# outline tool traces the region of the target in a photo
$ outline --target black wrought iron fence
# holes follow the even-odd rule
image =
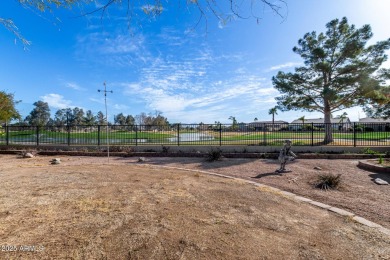
[[[390,146],[390,123],[352,123],[322,124],[312,123],[287,124],[252,123],[248,124],[177,124],[163,126],[155,125],[102,125],[86,126],[82,125],[72,126],[28,126],[8,125],[0,128],[0,145],[30,145],[79,146],[83,145],[94,146],[114,145],[127,146],[156,145],[202,145],[215,146],[234,145],[247,146],[251,145],[260,146],[280,146],[286,138],[292,140],[293,145],[310,146],[330,145],[335,146]],[[328,127],[333,139],[331,142],[324,143],[325,132]]]

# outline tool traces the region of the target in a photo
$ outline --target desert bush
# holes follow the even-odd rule
[[[206,160],[210,162],[221,160],[222,156],[222,151],[219,149],[211,149],[206,155]]]
[[[128,146],[110,146],[110,152],[123,152],[130,153],[134,152],[134,149],[132,147]]]
[[[372,155],[377,154],[380,152],[373,150],[372,149],[367,147],[368,148],[363,148],[362,151],[363,154],[374,154]]]
[[[322,174],[318,176],[317,180],[316,187],[324,190],[335,189],[339,188],[342,179],[341,178],[341,174],[336,175],[328,173],[329,174]]]
[[[374,128],[372,127],[364,127],[364,131],[369,132],[373,132],[374,130]]]
[[[282,146],[284,145],[284,141],[282,140],[274,140],[276,141],[271,141],[267,143],[269,146]],[[263,145],[265,145],[264,142]]]
[[[162,145],[162,153],[169,153],[170,151],[170,147]]]
[[[380,155],[378,161],[379,164],[383,164],[383,159],[382,155]]]

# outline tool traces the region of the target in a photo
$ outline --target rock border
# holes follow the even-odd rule
[[[390,167],[388,167],[371,162],[374,160],[362,160],[358,162],[358,167],[369,171],[383,173],[390,173]]]

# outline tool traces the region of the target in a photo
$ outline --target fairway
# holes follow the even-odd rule
[[[324,138],[324,131],[276,131],[272,132],[264,131],[253,131],[249,132],[231,131],[210,131],[184,130],[176,131],[172,130],[160,131],[142,131],[110,130],[107,133],[103,127],[98,132],[93,128],[74,128],[70,131],[56,131],[40,130],[33,127],[29,130],[15,131],[10,131],[6,134],[0,135],[0,144],[24,144],[28,145],[41,144],[74,145],[106,145],[107,141],[112,145],[153,145],[157,144],[166,145],[241,145],[278,146],[283,145],[283,141],[287,139],[292,140],[293,145],[304,145],[312,146],[321,145]],[[390,132],[371,132],[333,132],[334,141],[327,145],[342,146],[383,146],[390,145]]]

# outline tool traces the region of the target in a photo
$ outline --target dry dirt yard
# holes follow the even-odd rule
[[[389,188],[376,186],[371,181],[371,173],[356,168],[356,162],[347,160],[298,160],[288,167],[293,171],[282,176],[271,173],[278,167],[273,161],[246,159],[226,159],[219,162],[209,163],[197,158],[148,158],[142,163],[137,163],[137,158],[112,158],[108,166],[106,158],[78,157],[61,157],[62,164],[50,165],[50,157],[39,156],[31,159],[19,159],[14,155],[0,155],[0,259],[390,259],[390,236],[328,211],[296,201],[244,182],[161,166],[199,169],[232,175],[280,187],[314,199],[347,209],[378,223],[389,226]],[[309,184],[316,173],[314,166],[324,167],[322,171],[341,172],[348,182],[341,191],[317,191]],[[366,216],[355,209],[367,210]],[[378,201],[385,204],[380,208]],[[34,245],[35,252],[29,252]]]

